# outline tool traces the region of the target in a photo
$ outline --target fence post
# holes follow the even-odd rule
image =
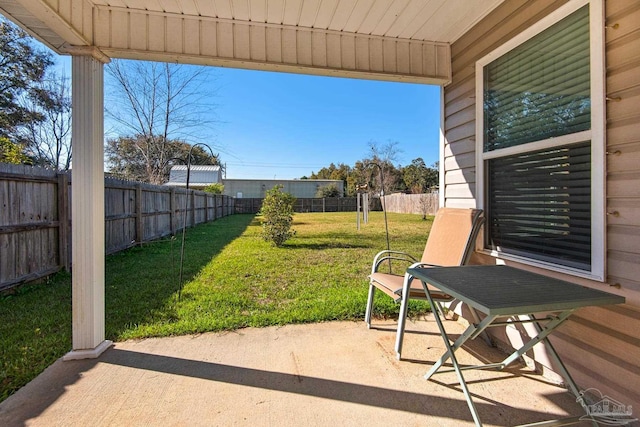
[[[207,192],[204,196],[204,223],[208,223],[209,222],[209,218],[208,205],[209,195]]]
[[[58,211],[59,233],[58,249],[59,255],[59,265],[67,271],[71,271],[69,238],[70,234],[69,212],[70,212],[69,200],[68,177],[67,173],[59,173],[57,177],[58,199]]]
[[[176,220],[175,205],[176,207],[175,194],[175,188],[172,187],[170,191],[170,231],[171,235],[175,235],[176,233],[176,228],[175,224]]]
[[[195,190],[190,190],[192,191],[190,196],[191,200],[191,216],[192,220],[191,222],[191,226],[195,226],[196,224],[196,206],[195,201],[196,203],[195,196]]]
[[[142,243],[144,239],[143,238],[143,227],[142,204],[142,187],[140,183],[135,185],[136,195],[136,239],[138,243]]]

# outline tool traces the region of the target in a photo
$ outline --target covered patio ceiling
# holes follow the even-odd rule
[[[449,45],[505,0],[468,1],[464,0],[0,0],[0,11],[59,54],[86,54],[89,48],[94,56],[151,60],[291,72],[437,84],[448,84],[451,79]]]
[[[0,12],[58,53],[72,55],[73,130],[72,264],[73,272],[73,350],[66,356],[66,360],[97,357],[112,344],[105,339],[104,286],[104,64],[112,57],[336,76],[444,85],[451,82],[451,44],[504,1],[500,0],[469,1],[465,0],[0,0]]]

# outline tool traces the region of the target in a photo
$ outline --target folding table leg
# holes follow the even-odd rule
[[[538,343],[546,339],[547,336],[556,328],[561,324],[575,311],[572,309],[559,313],[557,317],[547,322],[543,329],[539,324],[538,327],[538,334],[530,340],[524,345],[502,361],[503,367],[505,367],[512,363],[523,355],[534,346]],[[528,315],[531,320],[533,315]]]
[[[448,352],[440,358],[438,367],[442,365],[446,359],[451,358],[459,383],[464,393],[470,411],[475,424],[478,427],[482,426],[481,422],[473,401],[469,390],[464,378],[456,357],[454,353],[456,348],[453,347],[450,342],[442,321],[437,309],[434,318],[440,330],[440,332]],[[427,287],[423,281],[423,286],[430,305],[434,307],[434,302]],[[427,380],[432,374],[427,376],[426,375]],[[465,338],[459,345],[467,339]],[[456,342],[460,341],[461,336]],[[469,336],[474,335],[471,332]]]
[[[495,320],[497,316],[486,316],[478,325],[470,324],[467,328],[454,343],[451,348],[454,352],[459,348],[469,339],[473,339],[481,333]],[[450,352],[447,352],[436,362],[425,376],[427,380],[437,372],[440,368],[450,357]],[[436,314],[435,319],[439,318]]]
[[[483,331],[482,336],[487,345],[491,347],[495,347],[495,345],[492,340],[488,333],[485,331]],[[480,319],[475,308],[468,306],[469,310],[472,316],[475,323],[475,324],[479,324],[480,323]]]
[[[548,352],[560,373],[566,381],[569,388],[576,398],[580,398],[580,390],[557,353],[554,347],[546,336],[543,341]],[[529,319],[534,320],[534,325],[540,334],[543,330],[543,328],[537,320],[534,315],[529,315]],[[583,399],[578,399],[581,405],[587,414],[590,415],[590,412],[586,404]],[[598,425],[594,420],[591,421],[594,427]]]

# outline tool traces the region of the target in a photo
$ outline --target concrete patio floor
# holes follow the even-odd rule
[[[453,373],[437,375],[434,381],[426,381],[422,376],[445,350],[434,321],[409,322],[402,362],[394,356],[395,322],[379,320],[371,331],[361,322],[339,322],[239,330],[234,332],[118,342],[97,360],[57,361],[38,377],[0,405],[0,426],[365,426],[460,426],[473,425],[466,401]],[[582,414],[581,409],[571,394],[521,365],[504,372],[468,370],[465,375],[485,426],[508,426]],[[474,364],[481,360],[500,360],[502,353],[478,339],[457,353],[462,364]],[[447,320],[446,327],[455,337],[464,329],[460,324]]]

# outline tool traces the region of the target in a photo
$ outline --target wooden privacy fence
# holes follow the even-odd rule
[[[335,198],[297,198],[294,205],[294,211],[302,213],[309,212],[355,212],[357,209],[357,199],[354,197],[339,197]],[[263,198],[237,198],[235,201],[235,213],[249,213],[253,214],[258,213],[262,205]],[[381,210],[379,199],[371,199],[371,210]]]
[[[409,213],[427,215],[434,215],[438,209],[439,203],[438,193],[414,194],[395,193],[389,195],[383,196],[384,201],[387,212],[402,213]]]
[[[438,193],[416,194],[412,194],[397,193],[383,197],[388,212],[401,213],[408,213],[430,215],[435,215],[439,205]],[[294,212],[355,212],[357,209],[357,197],[340,197],[338,198],[297,198],[294,207]],[[240,198],[235,200],[235,213],[258,213],[262,205],[263,198]],[[380,198],[374,197],[370,199],[370,210],[375,211],[381,211],[382,209]]]
[[[71,180],[68,174],[44,169],[4,164],[0,164],[0,290],[9,288],[19,283],[44,277],[64,268],[70,271],[71,259],[70,221]],[[234,213],[234,198],[198,191],[105,178],[105,249],[107,253],[113,253],[138,244],[174,234],[183,228],[214,220]]]
[[[214,220],[234,213],[234,199],[228,196],[216,195],[206,192],[181,188],[162,186],[105,178],[105,240],[107,253],[117,252],[141,242],[151,241],[165,236],[174,234],[185,226],[189,227]]]
[[[65,231],[68,223],[68,198],[65,191],[57,190],[66,187],[66,176],[44,169],[12,165],[0,164],[0,290],[8,288],[18,283],[39,278],[54,273],[69,263],[69,233]]]

